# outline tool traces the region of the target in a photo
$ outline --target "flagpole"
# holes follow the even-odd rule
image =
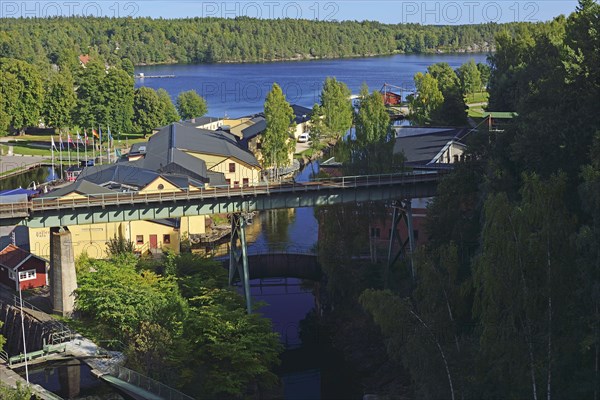
[[[67,143],[68,153],[68,158],[69,168],[71,165],[71,159],[70,148],[69,144],[70,134],[68,133]]]
[[[54,150],[55,144],[52,135],[51,140],[51,159],[52,167],[51,165],[52,171],[52,181],[54,181],[56,177],[55,174],[55,167]]]
[[[101,126],[99,126],[99,152],[100,164],[103,165],[102,147],[102,135]]]
[[[107,140],[107,163],[110,164],[110,142],[111,140],[110,129],[108,125]]]
[[[60,179],[63,180],[63,158],[62,153],[63,147],[62,136],[59,132],[59,139],[60,149],[59,153],[60,161]]]
[[[79,145],[78,141],[80,137],[78,130],[77,133],[77,141],[76,139],[75,143],[77,147],[77,164],[78,166],[80,162],[79,157]]]
[[[85,139],[84,146],[85,155],[86,167],[88,163],[87,145],[88,138],[87,137],[87,132],[88,131],[84,130],[84,141]]]

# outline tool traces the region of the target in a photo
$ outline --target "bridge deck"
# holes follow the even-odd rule
[[[438,181],[445,171],[431,171],[427,173],[408,173],[344,177],[306,182],[275,184],[262,183],[258,185],[237,188],[225,187],[164,193],[160,191],[140,194],[135,192],[102,194],[73,197],[65,199],[46,196],[25,202],[0,204],[0,218],[4,224],[23,224],[33,227],[46,227],[146,219],[166,218],[282,208],[304,207],[361,201],[393,199],[398,197],[409,198],[434,196]]]

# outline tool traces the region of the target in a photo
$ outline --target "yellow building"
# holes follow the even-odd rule
[[[74,256],[78,257],[84,253],[93,258],[107,258],[107,242],[116,237],[121,237],[133,243],[136,252],[159,254],[168,249],[179,253],[181,238],[205,233],[206,216],[194,216],[178,219],[145,220],[67,226],[71,233]],[[74,183],[50,193],[46,197],[64,199],[102,196],[104,194],[114,194],[114,191],[85,180],[79,180]],[[29,238],[30,250],[33,254],[46,258],[50,258],[50,228],[29,228]],[[138,192],[157,191],[161,184],[167,191],[181,190],[166,179],[159,176]],[[96,178],[95,174],[87,174],[91,178]]]
[[[67,226],[72,238],[72,246],[75,258],[85,253],[92,258],[102,259],[107,257],[107,244],[111,239],[121,237],[133,243],[135,251],[141,254],[160,254],[167,250],[179,253],[181,239],[192,234],[205,234],[205,216],[199,216],[182,218],[181,220],[170,219],[147,221],[134,221]],[[30,251],[37,256],[50,258],[50,228],[29,228]]]

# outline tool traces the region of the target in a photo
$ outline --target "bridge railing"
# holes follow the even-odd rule
[[[193,398],[181,392],[162,383],[152,379],[137,372],[121,366],[120,365],[116,365],[110,369],[110,374],[121,380],[145,390],[167,400],[193,400]]]
[[[405,184],[411,184],[428,181],[437,181],[444,171],[435,171],[393,173],[387,174],[347,176],[322,179],[316,179],[306,182],[293,182],[271,183],[262,181],[253,183],[253,185],[232,187],[228,185],[216,186],[208,188],[189,189],[176,191],[162,191],[126,192],[104,193],[72,196],[65,198],[45,196],[26,202],[0,204],[0,218],[10,218],[26,216],[37,211],[76,208],[102,207],[126,204],[140,204],[213,199],[266,195],[277,193],[286,193],[302,191],[315,191],[333,188],[350,188]]]

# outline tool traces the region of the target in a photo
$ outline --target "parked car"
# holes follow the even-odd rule
[[[309,141],[309,133],[303,133],[301,134],[300,134],[297,140],[300,143],[305,143]]]

